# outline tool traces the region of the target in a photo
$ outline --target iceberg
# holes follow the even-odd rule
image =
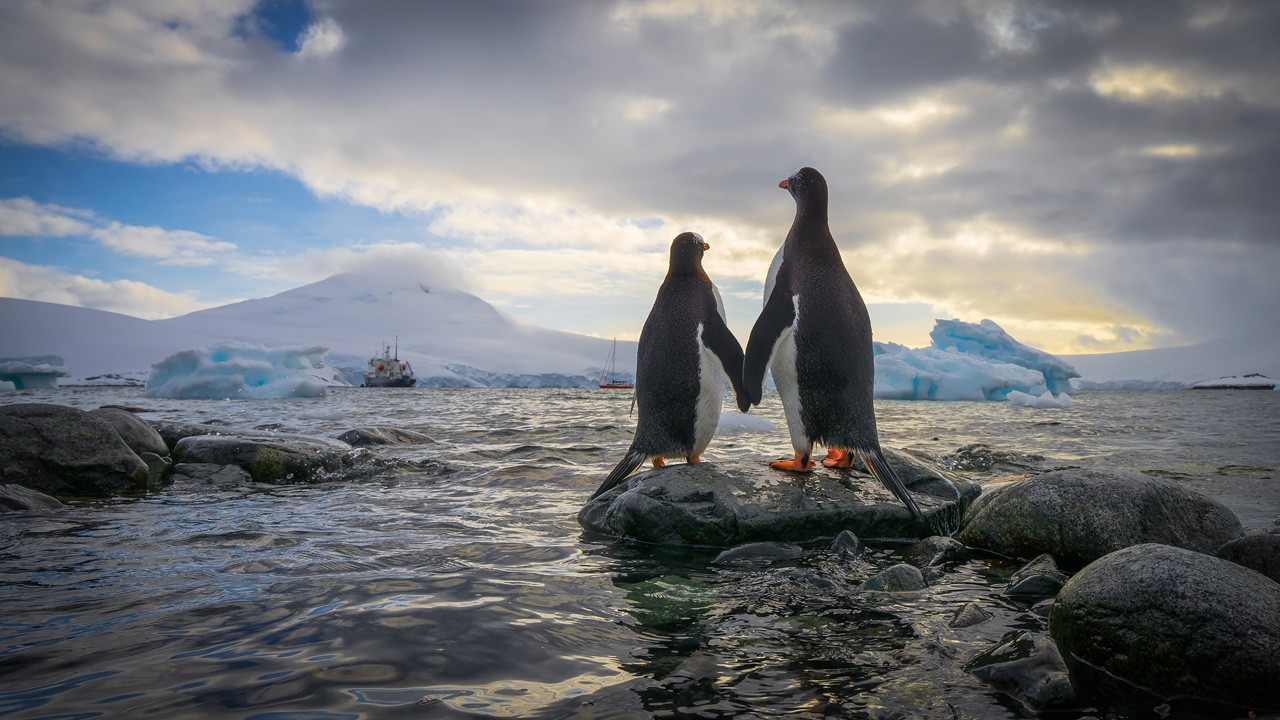
[[[273,348],[250,344],[228,342],[203,348],[180,351],[153,365],[146,386],[146,396],[157,398],[198,399],[221,399],[244,398],[254,399],[316,397],[324,396],[328,385],[343,384],[332,368],[326,367],[323,358],[328,349],[320,346]]]
[[[1063,393],[1057,396],[1047,391],[1038,396],[1020,392],[1015,390],[1009,392],[1006,399],[1013,405],[1036,408],[1065,408],[1070,406],[1070,395]]]
[[[61,356],[54,355],[31,357],[0,358],[0,382],[10,385],[12,390],[22,390],[56,388],[58,383],[57,377],[70,377],[70,372]]]
[[[951,320],[937,320],[931,335],[933,347],[913,349],[893,343],[874,343],[875,381],[875,397],[887,399],[932,400],[1005,400],[1014,392],[1037,399],[1038,407],[1047,406],[1044,397],[1047,392],[1058,406],[1066,406],[1055,398],[1075,392],[1069,380],[1080,376],[1071,365],[1050,354],[1018,342],[990,319],[977,324]]]

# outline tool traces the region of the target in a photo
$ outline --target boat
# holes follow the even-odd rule
[[[604,369],[602,371],[599,380],[599,388],[604,389],[634,389],[634,384],[617,377],[615,370],[616,354],[616,338],[615,338]]]
[[[413,387],[417,382],[408,360],[403,361],[398,358],[398,335],[394,354],[390,345],[384,342],[381,356],[376,354],[370,358],[366,369],[363,374],[364,381],[361,387]]]

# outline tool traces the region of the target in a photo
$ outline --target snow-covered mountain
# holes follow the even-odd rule
[[[165,320],[149,321],[106,312],[39,302],[0,298],[0,357],[60,355],[73,376],[64,385],[107,374],[127,374],[144,379],[153,364],[176,352],[224,341],[260,344],[270,347],[319,345],[328,348],[327,362],[357,379],[368,358],[399,335],[399,356],[412,363],[421,385],[488,385],[521,386],[594,384],[611,347],[608,340],[524,325],[472,294],[419,281],[409,272],[367,270],[342,274],[266,298],[236,303]],[[635,342],[619,342],[617,372],[626,377],[634,374]]]
[[[1280,377],[1280,322],[1249,333],[1187,346],[1115,353],[1061,356],[1082,375],[1076,384],[1082,388],[1099,387],[1123,387],[1132,388],[1187,385],[1220,377],[1257,373],[1274,378]]]

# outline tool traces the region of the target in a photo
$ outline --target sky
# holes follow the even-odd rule
[[[801,165],[817,167],[829,180],[831,226],[851,275],[870,308],[876,339],[923,347],[935,318],[992,319],[1021,341],[1057,353],[1093,353],[1190,344],[1272,325],[1280,295],[1280,3],[1156,0],[1124,2],[635,0],[454,2],[369,0],[9,0],[0,4],[0,296],[81,306],[158,319],[299,287],[363,262],[428,263],[523,322],[602,337],[637,338],[666,269],[668,244],[680,231],[697,230],[711,245],[703,265],[724,296],[730,326],[744,342],[761,304],[764,275],[795,214],[793,202],[776,184]]]

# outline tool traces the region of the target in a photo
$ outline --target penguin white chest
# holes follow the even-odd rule
[[[718,357],[707,347],[703,340],[704,325],[699,323],[697,331],[697,340],[699,360],[699,393],[695,407],[695,443],[693,454],[701,454],[710,443],[718,427],[727,378]]]
[[[800,304],[798,295],[794,295],[792,299],[795,315],[792,325],[784,330],[777,339],[773,349],[770,367],[782,404],[793,446],[798,449],[804,449],[812,444],[807,438],[803,427],[797,367],[797,352],[795,338],[795,330],[799,320]]]

